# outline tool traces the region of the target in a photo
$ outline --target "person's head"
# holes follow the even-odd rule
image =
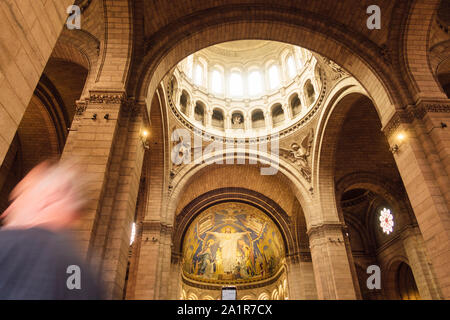
[[[30,171],[25,177],[13,190],[10,196],[11,204],[7,209],[0,217],[7,228],[29,228],[37,226],[54,230],[66,228],[70,226],[78,217],[82,210],[85,203],[85,199],[82,192],[85,187],[85,181],[77,168],[72,164],[65,162],[51,163],[47,161],[39,165]]]

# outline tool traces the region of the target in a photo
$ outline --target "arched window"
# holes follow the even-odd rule
[[[214,93],[222,94],[223,92],[223,76],[221,72],[217,70],[213,70],[211,77],[211,81],[212,91]]]
[[[211,123],[213,127],[223,130],[224,128],[224,118],[223,111],[219,109],[215,108],[217,109],[214,109],[212,115],[212,119]]]
[[[280,125],[284,122],[285,118],[283,109],[281,105],[282,104],[275,104],[272,108],[272,119],[273,127],[279,126]]]
[[[204,104],[198,101],[197,101],[195,106],[194,113],[194,117],[195,121],[199,122],[203,125],[205,124],[204,119],[205,121],[204,115],[205,111],[205,107]]]
[[[237,72],[233,72],[230,76],[229,81],[230,94],[233,96],[242,96],[243,94],[243,83],[241,74]]]
[[[295,117],[297,115],[301,112],[301,102],[298,95],[299,94],[295,94],[291,97],[290,102],[290,106],[292,111],[292,115]]]
[[[262,94],[263,88],[263,84],[262,77],[260,72],[256,70],[250,72],[248,80],[249,90],[249,94],[252,95]]]
[[[232,114],[231,121],[231,127],[234,129],[244,129],[244,117],[242,113],[240,112],[235,112]]]
[[[270,89],[274,89],[278,88],[280,84],[280,80],[279,69],[276,65],[272,65],[269,69],[269,81]]]
[[[203,68],[200,64],[196,64],[195,66],[194,79],[194,83],[199,86],[203,85]]]
[[[191,55],[187,57],[186,64],[186,72],[187,76],[191,79],[193,78],[193,55]]]
[[[291,79],[295,77],[297,72],[296,69],[296,67],[294,59],[292,55],[290,55],[287,60],[287,66],[289,78]]]
[[[256,129],[265,127],[265,118],[262,110],[256,110],[252,112],[251,121],[252,119],[252,128]]]
[[[180,98],[180,109],[182,113],[187,114],[187,108],[190,102],[190,99],[188,94],[184,89]]]
[[[309,106],[310,106],[314,103],[315,99],[315,92],[314,87],[311,82],[311,80],[307,80],[304,86],[304,94],[305,94],[308,105]]]

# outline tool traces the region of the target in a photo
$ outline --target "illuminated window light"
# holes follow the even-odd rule
[[[379,218],[380,222],[380,226],[382,229],[384,233],[389,234],[392,232],[393,232],[394,221],[393,220],[393,215],[392,215],[390,210],[386,208],[383,208],[380,212],[380,216]]]
[[[263,90],[262,85],[262,77],[260,72],[258,71],[252,71],[249,76],[248,80],[249,84],[249,94],[252,95],[261,94]]]
[[[287,59],[288,74],[291,79],[295,77],[296,73],[296,68],[294,59],[292,55]]]
[[[243,84],[241,75],[238,73],[232,73],[229,79],[230,89],[230,94],[233,96],[242,96],[243,94]]]
[[[136,223],[134,222],[133,221],[131,234],[130,241],[130,245],[132,245],[135,239],[136,231]]]
[[[276,65],[272,65],[269,70],[269,79],[270,87],[271,89],[275,89],[279,87],[280,83],[279,69],[278,68]]]

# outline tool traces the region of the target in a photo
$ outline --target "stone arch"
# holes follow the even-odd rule
[[[266,126],[264,113],[263,112],[261,109],[254,109],[251,114],[252,128],[256,129],[259,128],[263,128]]]
[[[406,83],[409,84],[415,102],[420,98],[438,98],[436,97],[446,98],[435,79],[429,62],[428,45],[429,37],[429,33],[432,25],[433,19],[436,19],[436,15],[440,0],[430,0],[425,7],[421,1],[416,0],[410,6],[406,24],[406,30],[403,36],[404,67],[407,79]],[[422,23],[417,23],[418,20]]]
[[[201,164],[190,163],[179,170],[171,182],[171,193],[168,199],[166,212],[168,221],[174,221],[176,214],[178,204],[184,192],[196,178],[199,175],[205,172],[217,157],[222,157],[225,164],[228,161],[236,161],[236,156],[227,154],[224,150],[222,153],[201,158]],[[280,158],[278,166],[278,173],[281,179],[290,189],[302,208],[307,224],[311,221],[312,199],[309,189],[309,183],[304,178],[299,175],[294,167],[284,159]],[[241,155],[242,159],[246,161],[260,161],[261,165],[244,166],[257,171],[253,174],[264,177],[260,175],[260,169],[271,164],[270,154],[264,154],[260,152],[253,152],[250,150],[241,150],[237,149],[236,154]],[[243,165],[238,167],[244,167]]]
[[[190,98],[189,93],[185,90],[183,90],[181,95],[180,98],[179,105],[180,103],[180,110],[183,114],[187,115],[188,113],[188,109],[190,105]]]
[[[308,15],[304,12],[285,8],[267,9],[263,12],[257,6],[224,6],[198,13],[195,17],[190,16],[189,20],[179,19],[176,23],[176,31],[168,26],[162,39],[158,35],[148,40],[153,44],[142,64],[138,68],[138,76],[132,86],[132,90],[140,98],[152,93],[167,71],[186,56],[208,46],[225,41],[244,39],[260,39],[280,41],[302,46],[329,58],[349,71],[368,91],[373,93],[374,104],[383,123],[387,123],[395,110],[394,105],[401,106],[405,104],[407,94],[392,77],[390,70],[379,56],[379,48],[375,46],[368,48],[360,47],[349,39],[349,35],[337,25],[333,25],[338,41],[334,41],[325,36],[326,32],[320,24],[320,19],[313,15]],[[226,11],[229,15],[226,28],[217,15],[223,16]],[[189,21],[197,21],[196,26]],[[183,30],[192,30],[188,34]],[[325,30],[329,31],[329,24]]]
[[[223,110],[219,108],[214,108],[212,112],[212,114],[211,125],[215,128],[217,128],[223,131],[225,122],[224,119],[225,119]]]
[[[293,93],[289,99],[289,105],[291,109],[292,115],[294,117],[301,113],[302,110],[301,101],[299,97],[298,93]]]
[[[404,255],[398,255],[391,258],[386,267],[387,271],[384,277],[382,277],[382,281],[384,289],[385,296],[389,299],[401,299],[400,295],[398,294],[397,281],[397,272],[401,264],[405,264],[409,266],[409,261]]]
[[[351,189],[360,188],[372,191],[388,201],[396,212],[401,212],[408,215],[409,222],[415,223],[415,218],[408,202],[405,198],[406,192],[404,189],[399,190],[397,185],[393,182],[380,177],[374,173],[366,172],[359,172],[350,174],[340,179],[336,184],[336,197],[339,201],[343,193]]]
[[[312,164],[313,162],[313,183],[315,192],[320,197],[331,197],[332,201],[321,201],[322,207],[320,211],[324,216],[322,217],[316,216],[320,220],[339,222],[340,218],[334,214],[338,212],[336,204],[334,174],[333,169],[334,160],[339,134],[346,115],[355,102],[361,99],[369,99],[364,90],[353,82],[344,80],[341,86],[337,87],[329,96],[325,104],[325,107],[320,116],[316,137],[314,143]]]
[[[194,109],[194,113],[193,118],[196,119],[194,120],[199,122],[203,125],[205,125],[206,115],[207,114],[206,109],[206,105],[201,101],[196,101]]]
[[[290,227],[291,223],[291,219],[288,215],[275,201],[264,195],[248,189],[228,187],[209,191],[194,199],[187,205],[183,209],[176,217],[175,228],[173,235],[173,250],[181,253],[183,240],[185,233],[191,223],[200,212],[206,208],[215,204],[231,201],[246,203],[259,209],[274,221],[283,236],[284,245],[286,250],[285,255],[293,254],[297,245],[294,236]]]
[[[244,129],[245,127],[245,117],[243,112],[239,110],[235,110],[237,111],[233,111],[231,115],[231,122],[230,127],[233,129]]]
[[[54,48],[50,59],[56,59],[74,63],[84,67],[88,72],[85,84],[82,92],[81,97],[86,98],[89,96],[89,90],[94,85],[98,70],[99,64],[99,56],[101,43],[95,36],[88,32],[83,30],[69,30],[65,29],[61,34]]]
[[[308,107],[310,107],[314,102],[316,98],[316,93],[313,85],[310,79],[309,79],[305,82],[303,90],[305,95],[305,97],[308,103]]]
[[[272,123],[273,127],[279,126],[283,124],[286,118],[282,105],[279,103],[277,103],[273,105],[270,110],[272,118]]]

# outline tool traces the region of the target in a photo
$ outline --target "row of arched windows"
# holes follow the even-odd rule
[[[286,56],[285,61],[281,65],[276,62],[268,63],[266,68],[262,68],[254,66],[245,71],[238,68],[233,68],[225,74],[224,67],[217,65],[212,66],[208,71],[208,63],[203,59],[197,58],[195,62],[192,55],[187,58],[186,67],[187,76],[192,79],[194,84],[201,87],[207,87],[211,93],[221,95],[226,94],[232,97],[255,96],[261,95],[266,92],[278,89],[282,84],[282,79],[291,80],[296,76],[303,65],[302,61],[295,59],[292,53]]]
[[[285,111],[280,103],[275,103],[270,109],[272,122],[272,126],[275,127],[282,125],[285,121],[286,118]],[[251,112],[251,129],[257,129],[266,127],[266,121],[264,113],[262,109],[257,109]],[[206,125],[206,107],[204,103],[200,101],[196,101],[191,118],[192,118],[197,122]],[[211,120],[211,126],[221,130],[225,129],[225,120],[224,111],[217,107],[213,109]],[[231,122],[228,127],[234,129],[245,129],[245,120],[243,112],[240,111],[236,111],[231,114]],[[292,117],[294,118],[302,112],[302,105],[298,94],[296,93],[289,99],[289,106]],[[315,101],[316,96],[314,88],[310,80],[308,80],[305,84],[304,90],[308,107]],[[183,90],[179,100],[180,110],[183,114],[188,115],[188,107],[190,104],[190,97],[187,91]]]

